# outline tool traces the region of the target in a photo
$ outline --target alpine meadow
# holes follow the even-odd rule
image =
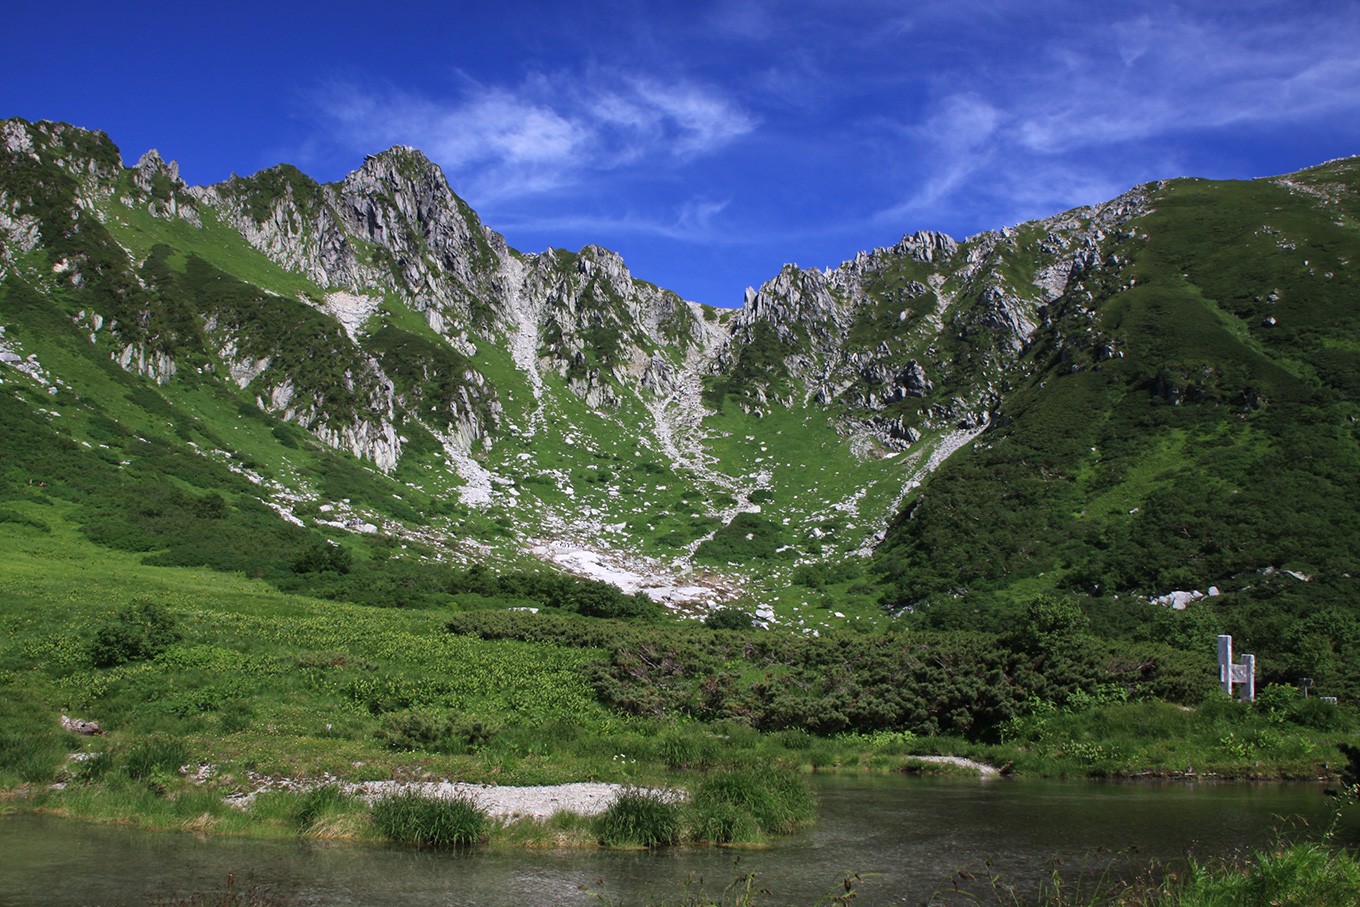
[[[131,166],[103,132],[16,118],[0,127],[0,809],[237,836],[395,842],[448,849],[774,843],[814,822],[813,772],[999,773],[1023,778],[1355,779],[1360,635],[1360,157],[1245,182],[1180,178],[1140,185],[1104,203],[962,239],[922,231],[824,270],[787,265],[731,310],[706,306],[634,277],[619,256],[600,246],[523,253],[483,222],[421,150],[401,145],[373,154],[341,181],[321,184],[290,164],[195,187],[152,150]],[[580,812],[489,814],[472,795],[420,797],[421,785],[554,785],[580,782],[623,792]],[[1223,633],[1256,657],[1256,700],[1240,703],[1221,692],[1215,640]],[[1259,859],[1352,859],[1321,847]]]

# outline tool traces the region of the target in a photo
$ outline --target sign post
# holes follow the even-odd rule
[[[1242,663],[1238,664],[1233,662],[1232,639],[1231,635],[1218,635],[1218,662],[1221,688],[1232,698],[1234,685],[1240,686],[1236,697],[1243,702],[1255,701],[1255,656],[1248,654],[1242,656]]]

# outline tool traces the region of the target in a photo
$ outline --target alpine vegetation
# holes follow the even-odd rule
[[[1360,158],[1246,182],[1179,179],[1145,184],[1104,203],[964,239],[920,230],[830,268],[783,267],[730,310],[700,305],[638,278],[607,248],[516,250],[478,216],[423,153],[403,145],[373,154],[339,182],[322,184],[288,164],[210,186],[190,186],[153,150],[129,166],[107,136],[63,123],[0,121],[0,784],[21,807],[203,831],[386,839],[439,848],[535,838],[585,846],[762,841],[808,824],[814,805],[800,770],[979,771],[1063,776],[1320,777],[1343,764],[1360,674]],[[541,816],[486,814],[480,801],[418,799],[412,785],[454,781],[516,788],[589,781],[577,821],[514,829]],[[1223,633],[1256,656],[1257,701],[1236,703],[1216,692],[1215,639]],[[392,784],[371,811],[343,784]]]

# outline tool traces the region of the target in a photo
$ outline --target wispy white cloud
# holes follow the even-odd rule
[[[1278,124],[1318,117],[1333,112],[1354,111],[1360,102],[1360,31],[1355,22],[1299,17],[1245,27],[1237,24],[1178,15],[1153,21],[1146,16],[1110,25],[1105,39],[1086,49],[1063,45],[1053,48],[1048,60],[1060,62],[1060,81],[1030,73],[1030,90],[1015,99],[1016,135],[1021,145],[1041,153],[1155,137],[1238,124]]]
[[[756,119],[730,96],[709,85],[680,80],[666,84],[646,76],[592,72],[533,76],[513,88],[468,82],[446,98],[347,84],[334,85],[312,100],[327,140],[357,152],[369,152],[395,143],[418,146],[448,171],[460,189],[484,202],[551,192],[600,174],[640,166],[659,167],[716,152],[755,128]]]
[[[754,127],[754,120],[739,110],[727,99],[709,90],[690,84],[668,86],[646,80],[638,80],[632,84],[632,91],[643,103],[645,107],[655,111],[657,121],[664,126],[673,126],[678,142],[674,150],[680,155],[701,154],[724,145],[749,131]]]
[[[668,212],[657,214],[628,211],[623,213],[587,214],[551,214],[523,217],[509,216],[501,225],[507,230],[539,233],[564,232],[582,232],[610,236],[623,234],[655,237],[697,244],[737,244],[762,242],[768,239],[766,235],[755,236],[746,231],[736,232],[718,222],[718,216],[730,205],[728,200],[697,197],[685,201]]]
[[[917,168],[902,179],[901,199],[877,212],[877,221],[985,211],[997,217],[1034,216],[1107,198],[1139,180],[1181,173],[1173,167],[1194,148],[1207,146],[1224,129],[1254,128],[1273,135],[1296,124],[1325,122],[1328,117],[1353,118],[1360,112],[1360,16],[1327,17],[1272,15],[1273,4],[1248,16],[1214,15],[1204,7],[1161,7],[1156,15],[1140,14],[1116,21],[1059,28],[1036,44],[1031,56],[1004,61],[1004,80],[991,68],[981,76],[950,81],[917,121],[895,124]]]

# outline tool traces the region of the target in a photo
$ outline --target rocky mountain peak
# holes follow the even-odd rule
[[[14,155],[27,155],[36,156],[36,152],[31,129],[25,121],[17,119],[0,122],[0,142],[7,153]]]
[[[171,180],[180,181],[178,162],[172,162],[167,164],[157,150],[153,148],[146,151],[138,160],[132,169],[135,176],[147,179],[158,173],[165,173]]]
[[[907,256],[921,262],[934,262],[950,259],[958,250],[958,243],[946,233],[933,231],[919,231],[903,236],[902,240],[888,250],[893,254]]]
[[[82,207],[90,208],[113,192],[115,182],[122,169],[122,162],[117,148],[105,133],[86,129],[59,122],[45,121],[31,122],[18,118],[0,122],[0,146],[12,161],[22,158],[36,164],[54,165],[75,181],[75,197]]]
[[[180,217],[197,225],[201,223],[197,210],[196,201],[189,188],[180,176],[178,162],[172,161],[167,163],[155,148],[144,153],[130,172],[133,185],[146,197],[148,210],[154,215],[162,217]]]

